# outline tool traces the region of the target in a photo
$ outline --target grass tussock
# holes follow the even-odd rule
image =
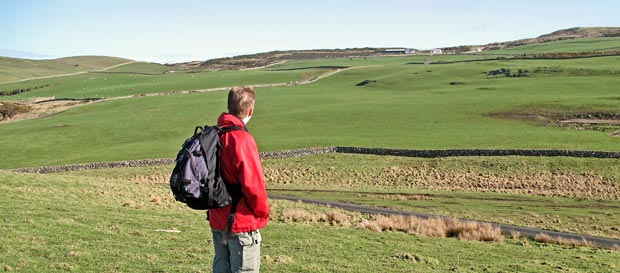
[[[300,208],[295,208],[291,209],[287,209],[283,210],[279,218],[282,221],[286,223],[294,223],[315,222],[313,223],[323,222],[338,226],[343,226],[347,227],[351,225],[351,217],[342,212],[334,210],[325,212],[313,212]]]
[[[392,231],[404,232],[410,234],[420,235],[432,237],[438,237],[457,238],[463,240],[490,241],[499,242],[503,242],[504,238],[501,232],[500,228],[487,223],[480,223],[472,221],[464,221],[453,218],[440,218],[422,219],[417,217],[372,215],[369,218],[358,213],[354,213],[344,212],[340,210],[332,209],[325,211],[317,211],[299,207],[287,208],[275,213],[278,220],[287,223],[326,223],[333,226],[338,226],[347,228],[352,227],[359,229],[367,229],[375,232]]]
[[[440,219],[442,218],[422,219],[417,217],[393,216],[374,216],[373,220],[365,220],[359,223],[357,227],[361,229],[367,229],[378,232],[385,231],[399,231],[411,234],[421,235],[433,237],[451,237],[466,240],[489,241],[501,242],[505,239],[501,233],[500,228],[487,223],[481,223],[470,221],[463,221],[453,218]]]
[[[570,246],[575,247],[582,246],[589,247],[593,247],[594,245],[593,243],[583,238],[580,240],[564,238],[559,236],[558,237],[554,237],[549,235],[545,233],[543,233],[536,235],[535,240],[536,241],[541,243],[552,244],[556,244]]]

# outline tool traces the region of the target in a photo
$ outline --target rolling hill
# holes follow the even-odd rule
[[[6,83],[36,78],[55,76],[69,74],[76,74],[96,70],[101,70],[134,61],[122,58],[101,56],[76,56],[63,58],[46,60],[34,60],[4,57],[0,57],[0,83]]]

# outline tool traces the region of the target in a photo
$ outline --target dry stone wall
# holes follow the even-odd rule
[[[329,147],[321,147],[265,152],[260,154],[261,158],[266,159],[279,159],[300,157],[319,154],[334,153],[363,154],[395,156],[431,158],[465,156],[523,156],[546,157],[556,157],[560,156],[567,157],[596,158],[620,158],[620,152],[604,151],[585,151],[563,150],[493,150],[471,149],[433,150],[420,150],[373,148],[345,147],[331,146]],[[134,167],[166,165],[172,165],[176,160],[172,158],[166,159],[150,159],[126,161],[101,162],[55,166],[48,166],[14,169],[12,171],[31,173],[49,173],[109,168]]]

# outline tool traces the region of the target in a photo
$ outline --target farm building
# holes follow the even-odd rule
[[[442,50],[438,48],[436,48],[432,50],[432,54],[442,54]]]
[[[385,48],[384,53],[389,54],[411,54],[415,53],[415,49],[409,48],[393,48],[391,49],[386,49]]]

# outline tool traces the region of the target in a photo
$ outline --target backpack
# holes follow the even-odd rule
[[[177,153],[176,162],[170,178],[170,186],[174,196],[177,201],[185,203],[192,209],[201,210],[224,207],[235,203],[240,191],[224,181],[220,174],[219,151],[221,147],[219,136],[230,131],[243,129],[241,127],[235,126],[221,128],[218,126],[196,126],[193,136],[187,139],[183,144],[181,150]]]

